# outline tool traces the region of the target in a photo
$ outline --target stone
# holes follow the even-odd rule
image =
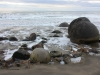
[[[89,52],[98,53],[100,53],[96,48],[91,48],[93,49],[89,49]]]
[[[29,40],[32,41],[36,40],[36,34],[35,33],[31,33],[29,37]]]
[[[51,33],[62,33],[62,32],[58,30],[55,30]]]
[[[44,45],[42,41],[41,42],[33,46],[32,45],[32,50],[34,50],[36,48],[43,48],[43,44]]]
[[[54,33],[53,34],[49,34],[49,37],[62,37],[64,35],[60,34]]]
[[[60,51],[51,51],[50,54],[51,57],[61,57],[62,56],[62,52]]]
[[[19,40],[15,37],[11,37],[10,36],[9,41],[17,41]]]
[[[70,25],[66,22],[64,22],[60,24],[59,27],[68,27]]]
[[[21,48],[22,47],[27,48],[27,44],[22,44]]]
[[[74,19],[70,24],[68,28],[68,32],[70,35],[71,30],[73,30],[74,26],[75,28],[78,22],[81,22],[85,21],[90,22],[90,20],[88,18],[84,17],[81,17]]]
[[[12,59],[15,61],[17,59],[24,60],[28,60],[30,57],[30,53],[27,51],[21,48],[19,48],[19,50],[13,53],[15,54],[12,55]]]
[[[8,40],[8,38],[4,37],[0,37],[0,41],[4,40]]]
[[[20,48],[26,50],[32,50],[32,49],[27,47],[27,44],[22,44]]]
[[[2,50],[0,50],[0,54],[3,54],[5,52]]]
[[[30,61],[34,63],[40,62],[41,63],[47,63],[51,61],[51,59],[50,55],[48,51],[42,48],[37,48],[35,49],[34,49],[30,56]]]
[[[93,23],[86,21],[81,21],[79,22],[74,24],[71,29],[69,33],[70,38],[71,42],[79,44],[88,44],[96,42],[100,41],[99,40],[99,32],[95,25]]]

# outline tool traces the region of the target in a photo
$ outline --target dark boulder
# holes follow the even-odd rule
[[[51,33],[62,33],[62,32],[58,30],[55,30]]]
[[[4,37],[0,37],[0,41],[4,40],[8,40],[8,38]]]
[[[12,59],[15,61],[17,59],[24,60],[28,60],[30,57],[30,53],[25,50],[21,48],[19,48],[19,50],[13,53],[15,54],[12,55]]]
[[[36,34],[35,33],[31,33],[29,37],[30,42],[31,41],[34,41],[36,38]]]
[[[93,43],[99,41],[99,32],[95,25],[88,21],[81,21],[77,23],[75,23],[74,26],[73,24],[69,34],[70,38],[71,41],[75,43],[86,43],[84,44]]]
[[[86,21],[90,22],[90,20],[88,18],[84,17],[80,17],[78,18],[73,20],[70,24],[68,28],[68,33],[70,33],[72,29],[76,26],[78,22]]]
[[[19,40],[15,37],[11,37],[10,36],[9,41],[17,41]]]
[[[59,27],[68,27],[70,25],[66,22],[64,22],[60,24]]]

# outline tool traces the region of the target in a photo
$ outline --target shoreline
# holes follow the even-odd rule
[[[34,75],[33,74],[37,75],[41,75],[45,74],[50,75],[48,74],[52,75],[50,74],[55,75],[55,74],[58,75],[62,75],[60,74],[67,75],[65,74],[72,75],[98,75],[100,74],[99,70],[100,68],[99,64],[100,66],[99,56],[94,56],[88,55],[86,56],[85,56],[83,61],[79,63],[73,63],[62,65],[58,63],[59,64],[48,65],[50,64],[33,64],[31,68],[29,69],[25,69],[25,66],[23,67],[24,66],[20,67],[11,67],[13,68],[7,69],[0,69],[0,71],[3,71],[1,72],[0,73],[2,75],[12,75],[10,74],[17,75],[21,74],[28,75],[30,72],[30,75]],[[47,45],[48,45],[53,48],[56,49],[53,47],[57,47],[63,49],[62,51],[64,51],[66,48],[66,46],[68,46],[70,42],[67,37],[65,38],[66,35],[68,34],[64,32],[68,32],[67,31],[66,29],[68,28],[61,27],[51,26],[47,27],[49,26],[45,27],[45,26],[40,27],[42,26],[31,27],[27,28],[27,26],[12,26],[14,27],[6,28],[0,28],[0,32],[4,37],[6,34],[6,37],[16,35],[17,38],[18,36],[19,41],[15,43],[14,41],[13,44],[18,44],[16,45],[20,46],[24,43],[20,43],[19,45],[20,39],[21,41],[20,37],[23,37],[21,38],[28,36],[30,33],[35,32],[35,33],[40,35],[34,43],[31,42],[31,43],[29,42],[25,44],[29,44],[28,43],[31,45],[32,44],[32,45],[37,43],[41,41],[41,37],[44,37],[48,38],[48,43]],[[51,32],[55,30],[60,30],[62,33],[62,35],[65,35],[65,36],[62,36],[54,38],[53,37],[49,37],[49,39],[48,37],[51,33]],[[4,42],[0,41],[1,44],[5,44],[6,45],[7,43],[2,43]],[[60,38],[63,38],[64,37],[64,40]],[[20,70],[17,71],[15,71],[18,69]],[[7,31],[7,33],[3,33],[5,32]],[[49,49],[49,47],[46,48]],[[17,69],[16,70],[14,70],[13,69],[14,69]],[[10,41],[7,42],[9,43]],[[12,70],[9,70],[11,69],[12,69]],[[65,40],[66,39],[68,40]],[[57,41],[54,41],[55,40]],[[66,43],[63,43],[64,42]],[[53,46],[54,45],[56,46]],[[64,47],[65,46],[65,49]]]

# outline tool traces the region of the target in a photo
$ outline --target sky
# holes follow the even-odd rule
[[[100,0],[0,0],[0,12],[4,11],[3,12],[9,11],[7,12],[18,11],[20,12],[21,11],[28,11],[26,12],[33,11],[100,11]]]

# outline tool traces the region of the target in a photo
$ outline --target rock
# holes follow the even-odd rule
[[[50,54],[51,57],[61,57],[62,56],[62,52],[60,51],[51,51]]]
[[[27,44],[23,44],[21,47],[22,49],[22,47],[27,48]]]
[[[47,42],[46,40],[44,40],[40,42],[44,43],[48,43]]]
[[[70,24],[68,28],[68,32],[70,35],[71,29],[72,31],[75,26],[76,28],[77,23],[80,22],[86,21],[89,22],[91,21],[87,18],[85,17],[80,17],[78,18],[73,20]]]
[[[0,37],[0,41],[4,40],[8,40],[8,38],[4,37]]]
[[[36,34],[35,33],[31,33],[29,37],[29,40],[32,41],[36,40]]]
[[[19,49],[18,51],[14,52],[13,56],[12,54],[12,58],[15,62],[16,59],[24,60],[28,60],[30,57],[30,53],[23,49]]]
[[[50,59],[50,55],[48,51],[43,49],[44,48],[38,48],[34,49],[30,56],[30,61],[36,63],[34,62],[46,63],[50,62],[51,58]]]
[[[36,45],[32,46],[33,51],[35,48],[43,48],[43,44],[42,41]]]
[[[56,34],[51,37],[61,37],[57,34]]]
[[[21,66],[20,62],[16,61],[15,60],[15,64],[17,67],[21,67]]]
[[[95,48],[91,48],[93,49],[89,49],[89,52],[98,53],[100,52]]]
[[[0,50],[0,54],[3,54],[5,52],[2,50]]]
[[[85,21],[81,21],[79,22],[74,24],[71,29],[69,33],[70,39],[73,43],[82,44],[87,44],[97,42],[99,41],[99,32],[95,25],[90,22]]]
[[[62,37],[62,34],[49,34],[49,37]]]
[[[15,37],[11,37],[10,36],[9,41],[17,41],[19,40]]]
[[[32,50],[32,49],[27,47],[27,44],[23,44],[20,48],[26,50]]]
[[[64,22],[60,24],[59,27],[68,27],[69,26],[67,22]]]
[[[69,54],[65,54],[63,55],[63,59],[66,65],[67,64],[71,61],[70,60],[71,56]]]
[[[47,38],[42,37],[43,40],[47,40]]]
[[[51,33],[62,33],[62,32],[58,30],[55,30]]]
[[[30,40],[26,38],[26,39],[21,40],[23,41],[30,41]]]

